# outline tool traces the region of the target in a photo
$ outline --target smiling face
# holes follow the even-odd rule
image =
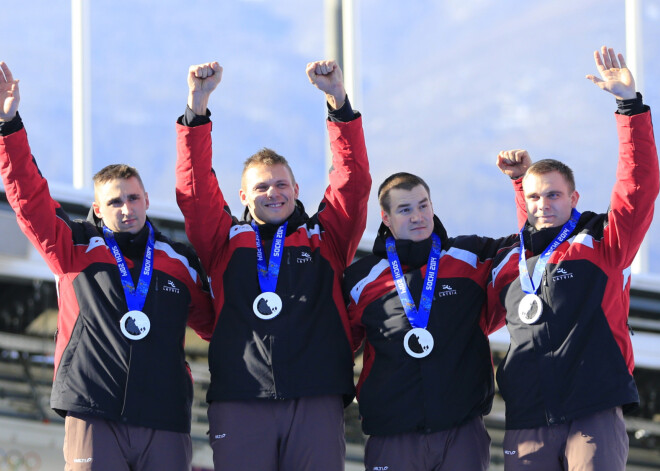
[[[529,224],[538,229],[563,226],[570,218],[572,209],[576,207],[579,197],[578,191],[573,190],[562,174],[557,171],[553,171],[542,174],[527,174],[523,181],[523,191],[526,204]]]
[[[255,164],[245,170],[242,180],[242,187],[239,193],[242,204],[247,207],[253,219],[260,224],[268,223],[279,224],[285,221],[294,211],[299,191],[298,185],[294,180],[292,174],[284,164],[267,165],[263,164]]]
[[[414,241],[424,240],[431,236],[434,226],[432,204],[427,190],[420,184],[409,190],[398,188],[389,189],[389,210],[381,209],[381,215],[383,222],[389,229],[395,239],[406,239]]]
[[[95,201],[92,205],[95,215],[103,220],[106,227],[114,232],[127,232],[135,234],[143,228],[146,222],[146,212],[149,206],[148,196],[139,180],[135,176],[125,179],[113,179],[95,185]]]

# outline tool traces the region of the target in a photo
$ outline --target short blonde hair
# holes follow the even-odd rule
[[[244,187],[244,179],[246,171],[253,166],[263,165],[267,166],[282,165],[286,167],[291,176],[292,182],[295,186],[295,178],[286,158],[280,155],[271,149],[267,148],[263,148],[245,160],[241,178],[241,187]]]

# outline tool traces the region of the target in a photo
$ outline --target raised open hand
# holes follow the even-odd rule
[[[18,107],[20,101],[20,97],[18,84],[18,80],[14,80],[11,72],[6,63],[0,61],[0,121],[10,121],[15,117]]]
[[[601,78],[591,75],[585,76],[600,88],[612,94],[618,99],[631,99],[636,97],[636,93],[635,82],[631,72],[626,66],[624,58],[622,54],[616,55],[613,49],[602,46],[601,51],[594,51],[594,59]]]

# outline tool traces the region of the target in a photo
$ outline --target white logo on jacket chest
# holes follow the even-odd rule
[[[311,255],[308,252],[304,251],[302,252],[301,252],[300,256],[297,257],[296,262],[300,264],[310,262],[312,261]]]
[[[557,269],[555,273],[556,273],[552,278],[553,281],[558,281],[573,278],[573,273],[568,273],[565,269],[561,267]]]
[[[442,297],[454,295],[457,295],[457,291],[453,289],[450,285],[443,284],[441,288],[442,291],[438,291],[437,296],[438,297]]]
[[[178,294],[180,291],[179,289],[172,280],[168,280],[166,284],[162,286],[162,290],[168,292],[170,292]]]

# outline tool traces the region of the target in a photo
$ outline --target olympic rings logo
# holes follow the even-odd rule
[[[39,454],[32,451],[24,453],[18,450],[14,449],[7,452],[0,448],[0,471],[37,471],[41,469],[42,460]]]

